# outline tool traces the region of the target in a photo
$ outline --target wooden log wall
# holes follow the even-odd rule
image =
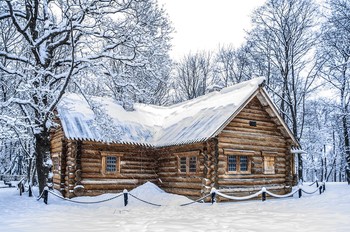
[[[263,187],[266,187],[276,194],[284,194],[291,191],[290,171],[291,165],[290,145],[280,131],[279,127],[271,116],[267,113],[266,109],[256,97],[224,128],[224,129],[218,136],[219,159],[218,170],[218,188],[225,192],[237,196],[242,196],[249,195],[258,191]],[[249,154],[249,158],[251,163],[251,174],[234,174],[228,172],[227,161],[227,156],[241,153],[244,154]],[[264,152],[273,154],[275,165],[275,174],[264,174]],[[256,126],[252,125],[251,122],[256,122]]]
[[[88,142],[84,141],[81,145],[81,183],[84,187],[84,195],[92,196],[107,193],[114,193],[121,192],[125,189],[130,190],[148,181],[157,182],[157,159],[146,148],[128,145],[104,144],[93,142]],[[117,155],[119,159],[119,165],[120,171],[113,174],[105,174],[102,166],[102,153],[118,154]]]
[[[184,195],[193,199],[200,197],[206,193],[210,192],[212,181],[211,177],[213,172],[209,168],[213,168],[212,153],[209,143],[198,143],[194,144],[172,147],[154,150],[158,157],[158,176],[159,180],[157,184],[167,192],[171,193]],[[184,173],[180,172],[179,159],[181,156],[190,157],[197,156],[197,169],[196,173]]]
[[[70,198],[75,196],[74,192],[74,188],[76,185],[76,181],[75,179],[77,167],[76,159],[78,150],[78,142],[69,140],[67,143],[66,160],[65,184],[65,197],[66,197]]]
[[[66,162],[66,143],[64,137],[64,133],[61,128],[56,128],[58,129],[53,129],[50,134],[50,152],[53,163],[53,180],[54,188],[59,191],[64,195],[65,193],[65,184]]]

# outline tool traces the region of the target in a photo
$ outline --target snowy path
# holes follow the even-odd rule
[[[328,183],[326,192],[321,195],[304,196],[300,200],[296,197],[285,199],[269,199],[265,202],[257,201],[250,201],[230,203],[208,204],[197,204],[184,207],[176,206],[189,201],[185,197],[165,193],[150,185],[135,189],[133,194],[156,203],[165,204],[169,206],[158,207],[145,205],[130,198],[130,203],[127,207],[123,207],[123,198],[121,197],[112,201],[95,205],[79,205],[63,201],[49,194],[49,205],[45,205],[42,201],[38,202],[33,198],[25,196],[20,197],[15,188],[9,189],[0,189],[0,231],[87,231],[227,231],[325,231],[349,231],[350,225],[350,186],[344,183]],[[91,200],[105,199],[113,195],[104,195]],[[82,201],[90,198],[78,198]]]

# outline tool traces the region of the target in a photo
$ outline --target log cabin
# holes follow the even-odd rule
[[[93,196],[105,193],[117,193],[126,189],[130,190],[148,181],[155,183],[167,192],[184,195],[194,199],[208,194],[213,186],[228,195],[241,196],[252,194],[264,187],[277,194],[289,193],[296,179],[294,155],[291,149],[300,145],[280,115],[264,87],[264,78],[260,77],[209,93],[203,96],[167,107],[135,103],[133,111],[127,111],[112,98],[92,97],[87,98],[77,94],[65,94],[57,108],[57,126],[51,132],[51,157],[53,162],[54,188],[60,191],[66,197],[71,198],[77,196]]]

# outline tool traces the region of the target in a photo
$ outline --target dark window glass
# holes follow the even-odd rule
[[[228,171],[237,171],[237,166],[236,168],[237,163],[236,156],[234,156],[230,155],[229,157],[228,155]]]
[[[248,171],[248,157],[246,156],[240,156],[240,171]]]
[[[186,165],[187,167],[186,162],[186,157],[181,157],[180,160],[180,172],[182,172],[186,173]]]
[[[117,171],[116,160],[117,162],[117,157],[113,156],[107,156],[106,159],[106,171],[109,172],[113,172]]]
[[[196,172],[196,157],[190,157],[189,160],[189,172]]]

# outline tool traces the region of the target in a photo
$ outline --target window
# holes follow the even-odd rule
[[[249,121],[249,125],[253,127],[256,127],[257,126],[257,122],[255,121]]]
[[[229,172],[233,172],[237,171],[237,163],[236,156],[230,155],[228,157],[228,170]]]
[[[115,172],[117,170],[117,166],[116,161],[117,161],[117,157],[113,156],[107,156],[106,159],[106,172]]]
[[[250,172],[250,160],[248,156],[232,155],[228,155],[228,172],[235,173],[240,174],[238,173],[245,174],[249,174]]]
[[[197,172],[197,157],[195,156],[183,156],[179,157],[179,172],[184,174],[195,173]]]
[[[264,156],[264,174],[275,174],[275,157],[271,156]]]
[[[197,166],[197,158],[195,157],[189,157],[189,172],[194,173],[196,172]]]
[[[248,171],[248,157],[246,156],[239,156],[240,161],[239,164],[240,162],[239,168],[240,166],[240,171],[244,172]]]
[[[102,174],[109,175],[113,174],[120,173],[120,157],[123,155],[119,153],[109,152],[101,152],[102,162]]]
[[[249,174],[251,173],[252,159],[251,157],[256,155],[256,152],[252,150],[243,150],[226,148],[222,150],[224,151],[223,152],[227,157],[226,170],[228,174]]]
[[[187,162],[187,158],[185,157],[181,157],[180,160],[180,172],[186,173],[187,171],[187,164],[186,166]]]

